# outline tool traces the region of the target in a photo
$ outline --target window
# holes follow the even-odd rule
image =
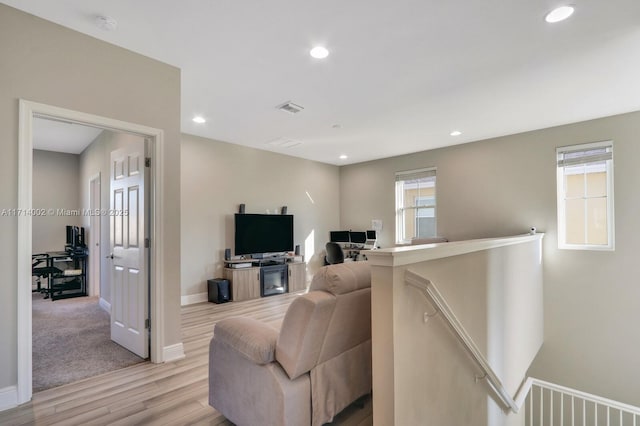
[[[396,173],[396,243],[410,243],[413,238],[427,238],[436,236],[436,172],[434,168]]]
[[[557,148],[558,242],[559,248],[571,249],[614,250],[613,153],[613,143],[610,141]]]

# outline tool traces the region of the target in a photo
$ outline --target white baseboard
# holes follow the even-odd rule
[[[108,313],[110,314],[111,312],[111,304],[104,299],[100,297],[99,302],[99,306]]]
[[[0,411],[2,411],[18,406],[18,395],[16,386],[11,386],[0,389]]]
[[[175,361],[185,358],[184,347],[182,343],[178,343],[170,346],[165,346],[163,350],[163,358],[164,362],[168,362]]]
[[[189,305],[197,303],[207,302],[208,300],[208,292],[203,292],[205,293],[201,293],[190,295],[181,296],[181,304],[182,306]]]

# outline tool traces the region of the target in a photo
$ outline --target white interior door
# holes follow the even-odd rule
[[[110,162],[111,177],[110,182],[110,203],[111,227],[110,231],[111,265],[111,339],[136,354],[144,358],[148,357],[149,348],[148,331],[145,323],[148,316],[148,285],[146,261],[147,257],[145,246],[145,140],[127,143],[125,147],[112,152]]]

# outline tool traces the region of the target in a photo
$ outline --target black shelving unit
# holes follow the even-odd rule
[[[86,265],[87,255],[86,250],[76,250],[69,252],[61,252],[47,253],[49,257],[50,266],[59,270],[50,276],[48,294],[52,301],[65,298],[86,296]]]

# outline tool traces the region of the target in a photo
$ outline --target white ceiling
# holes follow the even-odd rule
[[[0,0],[4,3],[68,27],[181,68],[182,72],[182,132],[334,164],[346,164],[568,123],[640,109],[640,0],[571,0],[577,10],[569,20],[555,24],[545,23],[544,14],[559,4],[557,0],[384,0],[328,0],[313,3],[299,0],[192,0],[185,2],[162,0]],[[94,24],[96,14],[106,14],[118,20],[118,30],[107,33]],[[307,52],[316,44],[323,44],[332,52],[326,60],[312,59]],[[277,110],[275,106],[289,100],[306,108],[296,116]],[[198,113],[209,120],[200,126],[190,120]],[[281,145],[267,143],[282,138],[298,142]],[[456,128],[464,133],[454,138],[448,134]],[[339,161],[340,153],[350,157]]]
[[[102,129],[88,126],[39,118],[35,118],[33,126],[33,148],[41,150],[60,152],[75,154],[80,154],[102,131]]]

